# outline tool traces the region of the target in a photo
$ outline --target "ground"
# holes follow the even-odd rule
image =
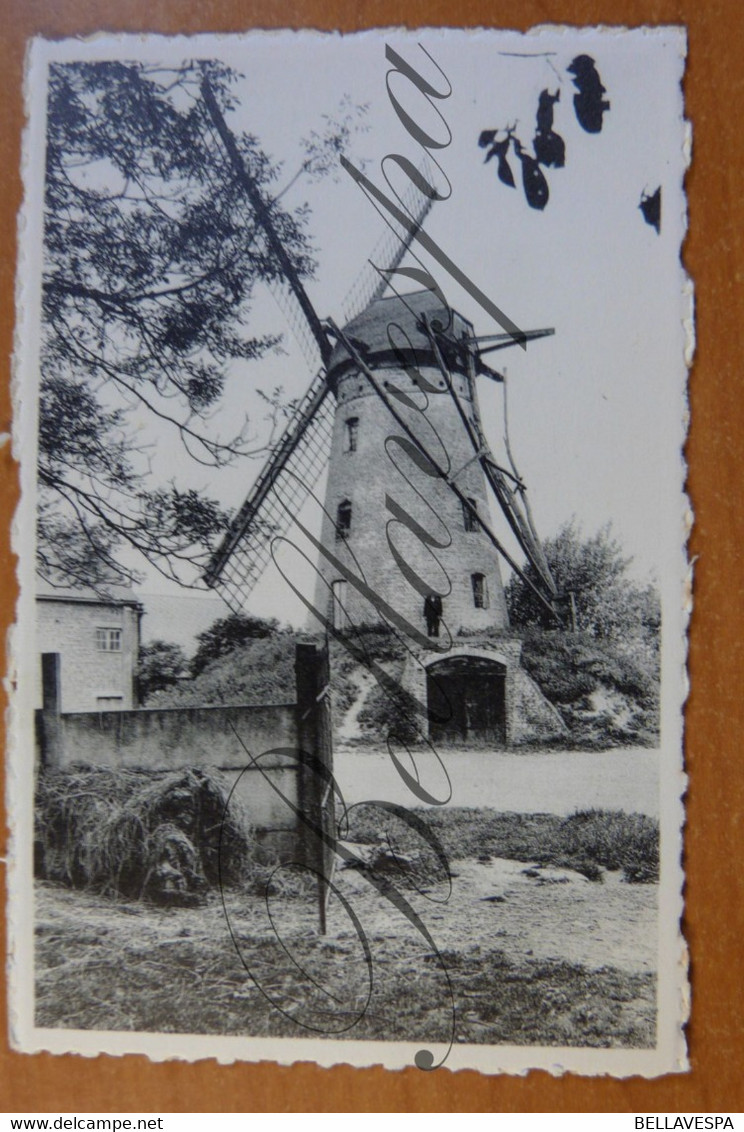
[[[40,883],[36,917],[37,1022],[39,1026],[168,1032],[337,1037],[472,1043],[650,1047],[655,1043],[656,884],[625,884],[618,873],[603,871],[601,884],[567,868],[541,867],[534,861],[469,858],[451,861],[452,893],[443,878],[390,875],[398,893],[421,918],[422,929],[371,884],[365,870],[339,868],[329,904],[327,936],[318,935],[317,893],[291,869],[275,876],[269,901],[255,892],[211,893],[205,907],[164,909]],[[351,846],[349,851],[363,855],[370,846]]]
[[[415,765],[423,783],[439,799],[450,797],[449,806],[492,807],[504,812],[568,814],[580,809],[601,808],[659,816],[659,751],[642,748],[624,748],[598,752],[565,750],[522,752],[448,748],[438,752],[440,759],[425,749],[415,751]],[[376,797],[408,807],[417,804],[386,749],[359,749],[337,746],[334,751],[334,774],[347,805]],[[406,761],[406,768],[413,771],[413,765]]]

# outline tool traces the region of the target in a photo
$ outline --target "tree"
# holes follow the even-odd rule
[[[211,627],[197,635],[198,647],[191,663],[191,674],[196,677],[211,662],[230,653],[249,641],[277,635],[279,629],[278,622],[274,619],[267,620],[242,614],[232,614],[213,623]]]
[[[127,544],[167,576],[189,584],[197,577],[228,518],[219,504],[195,489],[181,490],[175,482],[150,487],[148,450],[136,440],[136,413],[179,438],[190,458],[209,467],[265,451],[284,411],[277,390],[269,398],[272,433],[257,444],[245,420],[234,436],[213,435],[208,420],[222,394],[229,362],[260,358],[277,340],[246,334],[254,285],[278,274],[262,235],[205,112],[199,89],[205,74],[222,109],[231,109],[234,74],[217,62],[193,62],[174,69],[141,64],[105,61],[53,65],[49,76],[45,200],[41,380],[39,434],[39,569],[56,584],[90,584],[135,576],[119,561],[118,550]],[[306,209],[286,210],[275,187],[278,172],[251,135],[236,141],[298,275],[308,277],[314,265],[305,229]],[[300,173],[322,176],[351,133],[355,112],[347,108],[341,123],[326,117],[325,133],[309,136]]]
[[[176,644],[157,640],[140,646],[138,659],[137,680],[139,699],[143,703],[153,694],[161,691],[175,684],[179,678],[188,672],[188,660],[182,648]]]
[[[659,597],[653,585],[640,586],[626,575],[630,559],[624,558],[620,544],[612,537],[609,523],[591,538],[583,539],[574,521],[562,527],[555,537],[544,541],[543,549],[559,592],[567,598],[572,593],[575,601],[577,629],[598,638],[618,639],[627,634],[639,637],[657,635],[660,623]],[[507,605],[512,624],[521,626],[538,625],[551,628],[550,617],[542,604],[521,578],[513,574],[506,588]],[[539,581],[533,569],[528,563],[523,570],[534,582]]]

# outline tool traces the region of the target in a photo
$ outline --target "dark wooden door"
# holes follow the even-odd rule
[[[427,689],[430,736],[433,742],[446,743],[490,741],[502,746],[506,738],[505,686],[505,666],[497,661],[484,658],[462,656],[442,660],[430,666],[427,671]]]

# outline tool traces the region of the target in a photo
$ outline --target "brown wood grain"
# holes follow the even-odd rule
[[[520,1078],[482,1076],[476,1073],[322,1069],[306,1063],[283,1069],[269,1064],[220,1066],[214,1062],[153,1064],[143,1057],[24,1056],[8,1051],[6,1033],[0,1033],[0,1108],[6,1111],[515,1111],[741,1111],[744,1107],[742,1074],[744,986],[741,943],[744,932],[744,869],[740,860],[744,806],[742,720],[742,504],[744,473],[743,313],[741,307],[744,232],[741,101],[744,96],[744,11],[739,0],[520,0],[466,0],[455,6],[439,0],[409,0],[405,8],[407,25],[527,27],[546,22],[625,25],[680,23],[689,27],[689,63],[685,87],[688,114],[694,125],[694,162],[687,179],[691,227],[683,258],[696,286],[698,347],[690,384],[692,426],[688,445],[689,487],[697,519],[690,548],[697,558],[690,652],[691,693],[687,709],[687,759],[691,779],[686,840],[687,904],[685,928],[692,954],[693,1004],[689,1032],[692,1072],[649,1081],[551,1077],[539,1071]],[[2,0],[0,131],[3,194],[0,203],[0,355],[4,372],[0,394],[0,432],[10,428],[9,376],[14,316],[16,217],[20,201],[19,148],[22,119],[21,83],[25,40],[34,34],[61,36],[111,30],[175,32],[222,31],[285,26],[351,30],[400,23],[401,6],[393,0],[295,0],[281,4],[251,0],[117,0]],[[0,449],[2,616],[7,625],[13,618],[16,588],[7,532],[19,490],[7,446]]]

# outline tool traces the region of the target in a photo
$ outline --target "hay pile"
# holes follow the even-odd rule
[[[86,768],[44,773],[38,784],[35,817],[35,870],[38,877],[78,887],[91,888],[106,894],[148,899],[164,904],[195,904],[202,900],[211,886],[235,883],[243,878],[253,850],[248,823],[233,798],[226,810],[230,785],[218,772],[189,768],[170,773],[106,768]]]

